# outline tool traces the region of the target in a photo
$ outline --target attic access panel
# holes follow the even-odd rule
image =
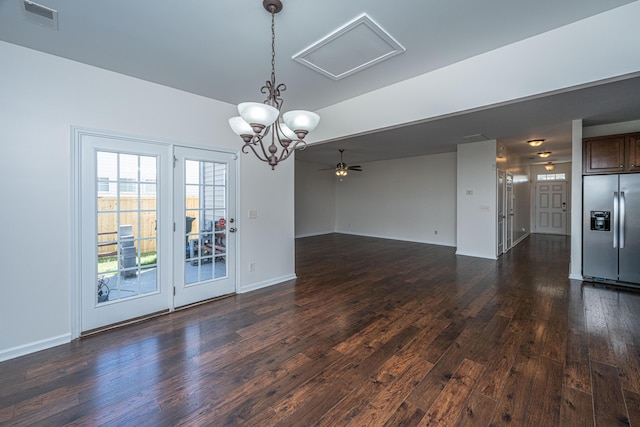
[[[334,80],[339,80],[406,51],[404,47],[367,15],[364,13],[352,21],[323,38],[292,57],[292,59]]]

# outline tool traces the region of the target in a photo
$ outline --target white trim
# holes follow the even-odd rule
[[[373,234],[359,233],[343,231],[330,232],[333,233],[344,234],[351,235],[383,239],[393,240],[416,243],[427,244],[450,247],[456,247],[456,244],[448,244],[441,242],[437,242],[425,240],[407,239],[394,236],[381,235]]]
[[[70,290],[70,335],[72,339],[79,338],[81,331],[80,291],[81,273],[81,256],[80,220],[80,198],[79,194],[80,184],[80,142],[83,129],[71,126],[71,153],[70,157],[71,177],[70,212],[71,212],[69,225],[71,246],[69,256],[71,261],[69,267],[71,285]]]
[[[578,274],[570,273],[568,277],[569,277],[569,279],[577,280],[582,281],[584,280],[582,275]]]
[[[319,236],[324,235],[337,233],[334,231],[324,231],[326,232],[309,233],[297,235],[295,235],[295,238],[304,238],[308,237]]]
[[[485,259],[492,260],[497,260],[498,258],[494,256],[492,257],[484,255],[473,253],[468,253],[457,251],[456,251],[455,255],[466,256],[472,257]]]
[[[1,351],[0,352],[0,362],[32,353],[43,350],[60,345],[69,343],[71,340],[71,334],[65,334],[34,342],[14,347]]]
[[[518,239],[512,243],[512,248],[514,247],[525,239],[531,235],[531,234],[532,233],[528,232],[526,233]]]
[[[294,274],[290,274],[292,275],[287,275],[252,284],[244,287],[239,288],[237,293],[245,293],[282,283],[287,281],[296,279],[298,277]]]

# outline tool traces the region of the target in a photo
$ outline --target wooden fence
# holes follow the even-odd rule
[[[155,252],[157,243],[156,226],[157,221],[156,212],[156,197],[126,198],[120,197],[120,225],[132,225],[134,239],[149,239],[134,241],[139,252]],[[113,255],[117,249],[118,215],[116,211],[118,207],[116,196],[98,197],[98,254],[102,256]],[[191,233],[198,232],[199,220],[199,210],[189,211],[188,215],[195,218],[192,224]],[[187,209],[198,209],[200,200],[197,196],[187,197]]]

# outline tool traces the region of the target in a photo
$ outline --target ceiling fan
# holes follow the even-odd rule
[[[344,149],[339,149],[340,155],[340,162],[334,167],[322,169],[319,170],[335,170],[335,174],[340,177],[346,176],[348,173],[348,171],[362,171],[361,166],[359,165],[352,166],[348,166],[343,160],[343,155]]]

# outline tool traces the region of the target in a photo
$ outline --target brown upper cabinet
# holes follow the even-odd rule
[[[627,170],[630,172],[640,172],[640,133],[636,134],[632,134],[627,137],[627,148],[626,152],[627,164]]]
[[[584,139],[583,143],[583,174],[604,174],[613,173],[636,172],[640,171],[640,133],[615,135]]]

